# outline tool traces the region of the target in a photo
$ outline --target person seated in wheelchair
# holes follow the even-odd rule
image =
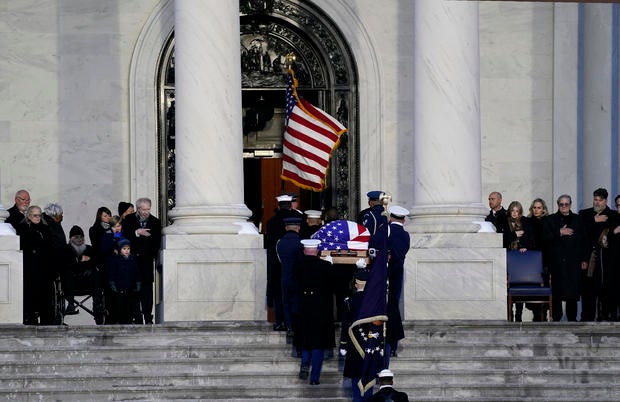
[[[131,242],[124,238],[118,241],[117,245],[119,253],[110,259],[106,268],[108,274],[109,286],[111,290],[112,306],[113,312],[111,315],[118,324],[128,324],[141,322],[141,315],[139,301],[139,293],[141,285],[138,264],[131,252]]]
[[[100,273],[96,266],[93,246],[85,244],[84,231],[76,225],[71,228],[69,235],[69,240],[65,252],[65,265],[66,269],[61,273],[61,282],[68,305],[65,312],[65,315],[78,314],[77,305],[75,299],[76,291],[93,295],[93,301],[95,305],[102,296],[102,281]]]

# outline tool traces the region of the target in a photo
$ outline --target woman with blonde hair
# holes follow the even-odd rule
[[[508,230],[503,233],[503,246],[509,250],[517,250],[523,253],[534,246],[532,229],[527,218],[523,218],[523,208],[520,202],[516,201],[512,201],[509,205],[507,212]],[[521,322],[522,320],[523,303],[515,303],[515,321]]]
[[[547,254],[543,234],[543,224],[544,220],[549,214],[549,212],[545,201],[541,198],[535,198],[532,202],[529,208],[528,220],[533,232],[533,240],[534,244],[530,249],[541,251],[543,256],[543,272],[545,285],[549,286],[549,271],[548,252]],[[534,321],[541,321],[541,313],[540,308],[543,308],[547,312],[549,307],[548,304],[536,304],[530,303],[525,306],[534,313]]]

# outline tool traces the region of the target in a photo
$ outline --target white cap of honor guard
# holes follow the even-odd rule
[[[402,219],[409,215],[410,211],[398,205],[394,205],[389,208],[390,215],[394,216],[396,218]]]
[[[291,195],[287,194],[283,194],[281,195],[276,197],[276,200],[279,202],[292,202],[293,198]]]
[[[378,377],[381,378],[389,377],[393,378],[394,376],[393,372],[388,369],[385,369],[378,373]]]
[[[321,217],[321,211],[315,210],[308,210],[304,212],[308,218],[315,219],[320,219]]]
[[[301,242],[305,249],[306,248],[318,248],[318,247],[321,242],[321,240],[317,239],[305,239],[301,240]]]

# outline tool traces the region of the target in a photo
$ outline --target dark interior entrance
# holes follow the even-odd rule
[[[299,195],[299,210],[304,211],[310,209],[322,209],[330,206],[327,191],[319,193],[302,189],[287,181],[281,180],[282,158],[245,158],[244,163],[244,190],[246,206],[252,210],[251,220],[260,228],[261,232],[265,233],[266,223],[273,215],[277,205],[275,197],[285,192],[295,193]]]

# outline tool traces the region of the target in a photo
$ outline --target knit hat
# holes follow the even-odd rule
[[[84,231],[79,226],[75,225],[70,229],[69,236],[70,237],[71,237],[79,235],[83,237],[84,235]]]
[[[128,239],[124,238],[118,241],[117,246],[117,247],[119,250],[126,246],[129,246],[130,248],[131,243]]]

